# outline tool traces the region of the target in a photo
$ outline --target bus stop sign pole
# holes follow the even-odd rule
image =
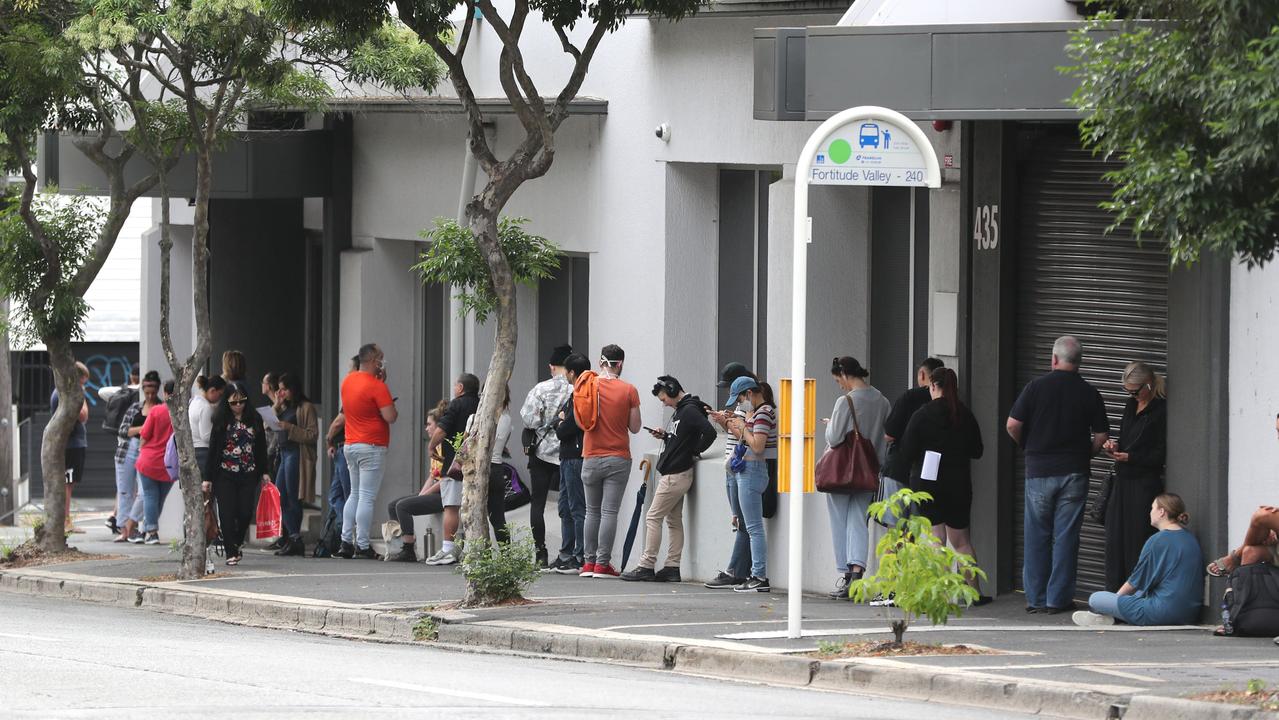
[[[804,469],[805,367],[807,275],[807,246],[811,239],[811,223],[807,213],[809,184],[887,187],[941,187],[941,177],[936,152],[921,129],[902,114],[883,107],[861,106],[847,109],[824,121],[807,140],[797,162],[794,203],[793,252],[790,428],[790,468],[788,611],[787,634],[789,638],[802,638],[803,518]]]

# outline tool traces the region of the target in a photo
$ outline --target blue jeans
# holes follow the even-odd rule
[[[370,545],[370,529],[377,497],[383,477],[383,461],[388,448],[371,444],[357,443],[345,445],[345,453],[351,484],[351,495],[355,501],[348,501],[344,507],[341,538],[343,542],[353,544],[359,549],[367,549]]]
[[[344,506],[351,493],[351,483],[349,470],[345,456],[344,446],[337,446],[333,460],[333,469],[328,500],[331,510],[340,521],[343,517]]]
[[[281,497],[282,521],[286,537],[295,539],[300,537],[303,510],[299,494],[299,448],[282,448],[280,454],[280,462],[277,470],[276,485]]]
[[[1023,583],[1027,605],[1033,607],[1068,608],[1072,606],[1075,592],[1079,538],[1088,486],[1088,475],[1083,472],[1068,475],[1027,478],[1025,484],[1024,547]]]
[[[762,498],[769,482],[767,466],[764,461],[747,461],[742,473],[729,473],[729,498],[733,513],[738,519],[738,528],[729,564],[730,570],[735,576],[740,577],[739,569],[749,561],[749,576],[766,579],[767,547],[764,525]]]
[[[117,494],[116,517],[117,523],[121,528],[126,521],[131,519],[138,523],[142,521],[142,517],[134,517],[133,510],[138,489],[136,464],[140,443],[139,438],[130,438],[124,459],[115,465]]]
[[[872,491],[848,494],[836,493],[827,493],[827,501],[836,567],[837,572],[841,574],[847,572],[854,565],[864,570],[867,566],[869,536],[868,531],[868,508],[875,495]]]
[[[1125,618],[1120,610],[1118,601],[1119,597],[1116,593],[1108,592],[1094,592],[1089,598],[1089,605],[1091,610],[1096,613],[1110,616],[1121,621],[1131,623],[1129,619]],[[1144,591],[1136,591],[1132,597],[1140,598],[1145,595]]]
[[[728,470],[728,464],[727,459],[725,463],[726,481],[726,489],[731,515],[739,519],[735,531],[733,548],[728,565],[725,572],[737,578],[746,579],[751,574],[751,557],[749,545],[749,539],[746,535],[744,525],[740,518],[737,479],[735,474]]]
[[[586,509],[584,492],[581,474],[583,459],[561,459],[560,470],[560,489],[558,501],[558,514],[560,518],[562,541],[558,559],[565,560],[576,558],[580,561],[584,556],[584,532]]]
[[[139,473],[143,495],[144,518],[142,532],[154,532],[158,530],[158,521],[165,499],[175,483],[170,481],[161,482],[148,477],[144,473]]]

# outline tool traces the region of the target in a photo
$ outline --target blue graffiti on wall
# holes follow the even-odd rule
[[[96,406],[100,401],[97,391],[104,387],[118,387],[127,384],[134,367],[132,362],[126,356],[107,356],[98,354],[85,359],[84,363],[88,367],[90,376],[86,386],[86,391],[85,395],[91,407]]]

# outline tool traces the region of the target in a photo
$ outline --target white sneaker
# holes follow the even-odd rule
[[[424,561],[426,565],[438,566],[455,564],[458,560],[456,546],[451,550],[444,550],[442,549]]]
[[[1084,610],[1073,612],[1072,618],[1074,623],[1079,626],[1107,626],[1115,624],[1115,619],[1111,616],[1100,614]]]
[[[889,597],[878,596],[867,603],[869,607],[891,607],[895,606],[894,600],[891,596]]]

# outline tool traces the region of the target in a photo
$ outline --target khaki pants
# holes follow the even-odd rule
[[[679,567],[684,542],[683,519],[682,514],[685,497],[691,487],[693,480],[693,468],[685,472],[659,477],[654,496],[646,517],[646,531],[643,555],[639,563],[640,567],[654,569],[662,538],[661,524],[664,519],[670,534],[667,557],[664,567]]]

